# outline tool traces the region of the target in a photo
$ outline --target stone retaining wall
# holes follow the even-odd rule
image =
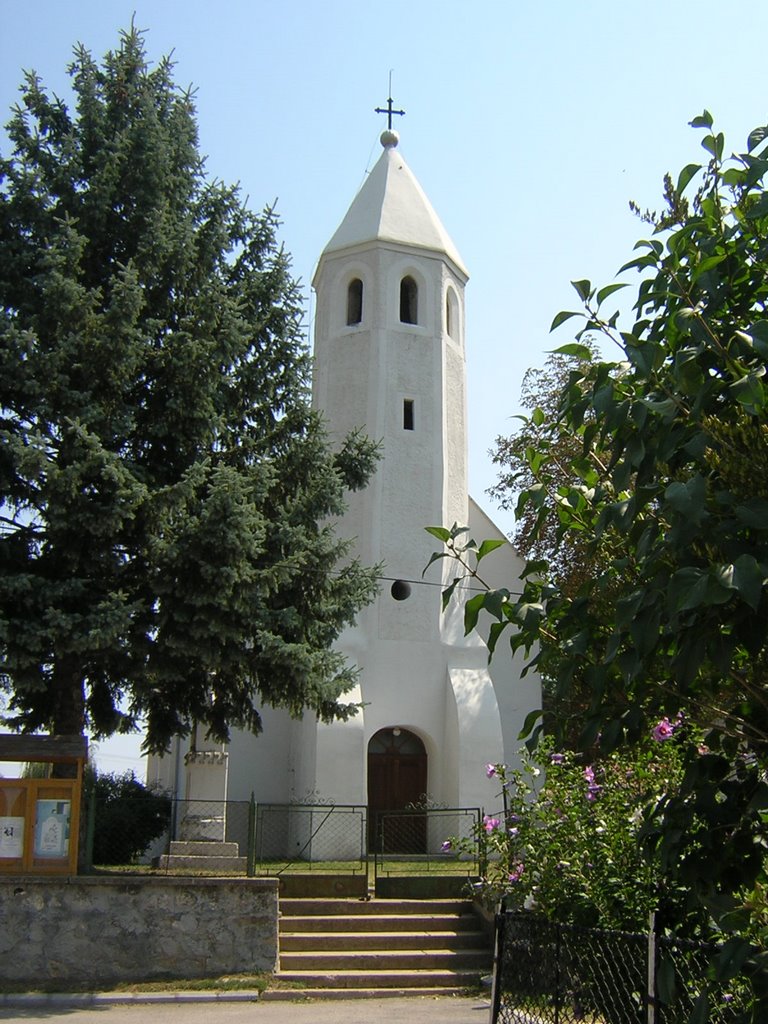
[[[276,879],[242,879],[159,877],[85,877],[52,879],[26,877],[0,878],[0,985],[3,981],[28,982],[42,988],[53,982],[107,984],[111,982],[214,977],[229,973],[275,971],[278,954],[278,884]]]

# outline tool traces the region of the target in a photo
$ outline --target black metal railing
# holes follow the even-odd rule
[[[659,935],[651,927],[648,933],[630,933],[562,924],[542,919],[530,913],[508,912],[496,915],[496,949],[491,1024],[658,1024],[683,1024],[706,1005],[709,1015],[698,1018],[714,1024],[731,1024],[743,1011],[749,993],[735,981],[726,989],[711,982],[709,967],[715,947]]]

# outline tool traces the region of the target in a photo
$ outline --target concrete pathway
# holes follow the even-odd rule
[[[123,1003],[93,1001],[85,1007],[64,996],[51,997],[41,1005],[17,1000],[14,1005],[0,1005],[0,1021],[61,1023],[66,1024],[223,1024],[488,1024],[490,1012],[489,999],[482,997],[423,997],[341,1000],[308,1002],[201,999],[199,993],[182,994],[151,1003],[138,1001]]]

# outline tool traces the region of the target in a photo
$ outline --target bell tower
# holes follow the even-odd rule
[[[357,538],[359,553],[366,562],[386,562],[386,576],[406,580],[418,579],[434,545],[422,527],[468,521],[465,358],[464,347],[464,290],[468,277],[460,256],[399,151],[397,133],[388,129],[382,135],[383,153],[321,257],[313,283],[316,291],[314,404],[323,412],[332,435],[339,438],[356,428],[382,443],[382,459],[372,484],[353,499],[340,532]],[[439,624],[431,615],[429,628],[420,616],[427,603],[412,593],[406,616],[413,626],[434,633]]]
[[[381,134],[382,153],[321,256],[313,282],[316,293],[313,403],[323,413],[333,443],[355,429],[381,443],[381,459],[369,487],[351,496],[348,510],[338,526],[339,535],[355,538],[356,551],[366,564],[383,564],[382,590],[375,604],[363,611],[340,645],[359,669],[362,712],[349,722],[317,727],[316,783],[321,792],[335,792],[337,800],[381,805],[394,798],[370,791],[380,770],[380,736],[409,736],[424,749],[425,795],[449,806],[467,805],[473,785],[461,761],[474,757],[479,785],[484,761],[503,758],[498,706],[486,667],[488,651],[476,635],[465,639],[454,618],[442,614],[439,572],[424,582],[421,574],[437,544],[424,527],[469,522],[464,309],[467,272],[457,250],[398,148],[399,136],[390,127]],[[473,720],[459,714],[456,690],[465,668],[472,672]],[[340,772],[334,765],[355,762],[364,766],[365,779]],[[468,728],[474,737],[475,754],[459,738]]]

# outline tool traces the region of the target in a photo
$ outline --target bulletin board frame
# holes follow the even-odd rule
[[[0,778],[0,874],[77,874],[77,866],[84,767],[87,761],[87,740],[83,737],[18,735],[0,734],[0,761],[37,762],[72,765],[74,769],[70,778]]]

